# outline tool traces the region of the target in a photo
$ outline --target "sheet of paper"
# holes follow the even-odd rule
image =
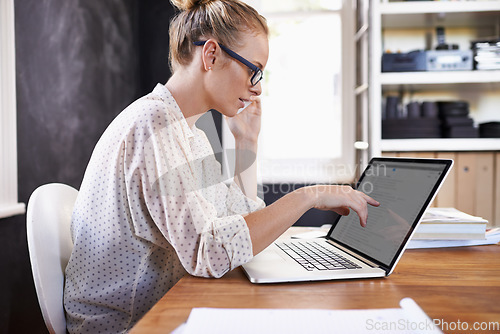
[[[488,221],[481,217],[475,216],[470,215],[464,212],[458,210],[454,208],[446,208],[432,207],[427,209],[422,219],[422,223],[429,222],[440,222],[444,223],[449,222],[476,222],[483,223]]]
[[[202,333],[206,334],[215,333],[219,334],[230,333],[248,334],[261,333],[277,334],[281,333],[294,334],[313,333],[317,334],[346,333],[375,333],[383,331],[385,333],[442,333],[412,299],[406,298],[401,301],[401,308],[387,309],[352,310],[287,309],[232,309],[194,308],[191,312],[187,323],[182,330],[182,334]]]

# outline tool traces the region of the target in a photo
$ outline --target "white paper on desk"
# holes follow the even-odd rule
[[[401,308],[387,309],[352,310],[285,309],[227,309],[205,308],[193,308],[182,334],[202,333],[207,334],[231,334],[235,333],[242,334],[278,334],[282,333],[291,334],[313,333],[317,334],[346,333],[375,333],[383,331],[383,333],[442,333],[412,299],[406,298],[400,302]]]

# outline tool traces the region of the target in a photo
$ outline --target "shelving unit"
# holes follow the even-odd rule
[[[497,85],[500,87],[500,70],[493,71],[466,71],[446,72],[443,76],[443,72],[418,72],[398,73],[396,72],[380,73],[380,81],[383,91],[396,90],[403,86],[410,86],[416,90],[434,90],[453,89],[452,86],[476,84]]]
[[[395,92],[405,92],[412,96],[431,96],[431,99],[439,100],[440,96],[447,98],[454,95],[472,99],[471,108],[473,118],[482,119],[497,115],[500,121],[500,70],[490,71],[462,71],[430,72],[381,73],[381,59],[384,48],[384,35],[392,32],[401,37],[413,30],[422,35],[440,26],[460,30],[464,30],[478,38],[487,37],[482,35],[490,32],[489,38],[493,35],[500,36],[500,1],[398,1],[376,0],[370,3],[370,59],[369,100],[370,112],[369,128],[370,156],[379,155],[383,152],[402,151],[500,151],[500,139],[439,139],[408,139],[388,140],[382,139],[381,127],[382,117],[382,107],[384,95]],[[483,97],[492,98],[499,98],[498,111],[484,110],[485,106],[481,102]],[[468,47],[468,35],[463,39],[460,49]]]
[[[423,151],[421,152],[442,151],[496,151],[500,150],[500,139],[492,138],[442,138],[440,139],[386,139],[381,141],[380,148],[382,152],[400,152],[405,151],[412,152]]]

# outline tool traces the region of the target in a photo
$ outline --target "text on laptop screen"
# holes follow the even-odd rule
[[[397,254],[404,240],[410,231],[421,211],[425,203],[429,198],[438,180],[446,170],[447,165],[444,163],[432,164],[384,161],[380,162],[375,161],[366,170],[357,189],[365,193],[381,203],[379,207],[368,206],[368,219],[366,228],[360,227],[358,215],[352,210],[348,216],[341,217],[331,232],[330,237],[343,245],[356,249],[365,255],[383,264],[389,266]]]

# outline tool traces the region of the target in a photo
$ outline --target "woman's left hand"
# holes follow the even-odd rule
[[[240,141],[252,143],[256,143],[257,142],[261,127],[261,116],[262,112],[261,107],[261,98],[257,96],[253,96],[249,99],[252,103],[240,113],[230,118],[226,118],[229,127],[234,136],[236,141]]]

